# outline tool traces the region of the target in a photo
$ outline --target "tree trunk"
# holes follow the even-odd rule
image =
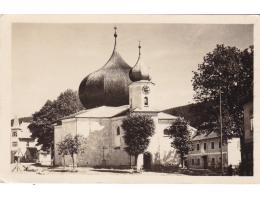
[[[130,163],[130,170],[132,168],[131,157],[131,155],[129,155]]]
[[[73,168],[74,170],[74,155],[72,153],[71,157],[72,157]]]
[[[65,155],[63,155],[63,166],[65,169],[66,164],[65,166]]]
[[[243,156],[245,149],[244,139],[243,135],[240,135],[240,146],[241,156],[240,154],[241,158],[241,165],[240,163],[241,167],[240,165],[239,175],[244,175],[245,168],[245,164],[244,161]]]
[[[185,156],[181,155],[181,167],[184,168],[184,157]]]

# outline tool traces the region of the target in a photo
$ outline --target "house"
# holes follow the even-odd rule
[[[79,87],[79,96],[80,100],[86,109],[72,115],[64,117],[55,124],[54,135],[54,159],[55,165],[63,165],[63,158],[58,151],[58,144],[68,134],[76,135],[77,134],[87,137],[87,146],[84,153],[77,156],[78,166],[95,166],[118,167],[127,167],[134,164],[135,160],[125,152],[124,131],[121,126],[123,121],[128,115],[143,114],[149,115],[154,120],[155,128],[155,133],[150,139],[149,146],[144,154],[140,155],[144,169],[150,169],[157,165],[179,165],[180,161],[179,157],[175,149],[171,147],[169,138],[165,135],[165,131],[169,128],[176,118],[175,116],[168,114],[156,109],[156,105],[153,99],[155,83],[152,83],[148,68],[142,63],[141,50],[141,45],[138,46],[139,50],[138,58],[135,65],[131,68],[123,59],[117,49],[117,33],[115,28],[114,36],[115,40],[114,49],[110,58],[103,67],[92,73],[83,79]],[[72,162],[70,156],[65,156],[65,163],[69,166]]]
[[[18,156],[21,158],[21,161],[28,161],[26,162],[33,161],[35,158],[31,156],[35,156],[32,149],[37,147],[36,146],[36,141],[32,138],[31,137],[31,133],[29,129],[28,130],[28,126],[30,123],[28,119],[29,118],[22,118],[19,120],[16,116],[11,122],[11,163],[15,162]],[[30,158],[29,160],[27,159]]]
[[[220,135],[214,131],[208,134],[197,134],[192,137],[192,149],[189,153],[187,158],[188,160],[188,165],[190,168],[203,169],[207,169],[209,168],[214,169],[221,168],[221,148]],[[241,161],[240,148],[240,139],[238,138],[227,139],[226,143],[224,140],[222,146],[223,164],[224,169],[230,165],[238,167]]]
[[[253,174],[253,101],[251,97],[244,105],[244,123],[243,146],[241,153],[242,159],[242,175],[248,176],[252,176]]]

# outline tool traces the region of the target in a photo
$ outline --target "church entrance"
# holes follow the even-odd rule
[[[146,170],[151,170],[152,158],[152,154],[148,152],[145,152],[143,155],[143,169]]]

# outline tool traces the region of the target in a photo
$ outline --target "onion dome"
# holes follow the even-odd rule
[[[96,71],[90,74],[83,79],[79,87],[79,97],[81,102],[85,108],[92,108],[102,106],[104,105],[109,106],[118,106],[125,105],[129,104],[129,92],[128,85],[132,82],[129,77],[129,73],[131,68],[124,60],[118,52],[117,49],[117,31],[116,33],[117,28],[115,27],[115,31],[114,35],[115,41],[113,53],[107,62],[103,67]]]
[[[139,50],[139,54],[138,59],[136,63],[132,69],[131,70],[129,75],[131,80],[135,82],[135,81],[146,80],[150,81],[151,80],[151,76],[149,74],[149,68],[143,64],[142,60],[141,59],[141,49],[140,40],[139,42],[139,47],[138,45]]]

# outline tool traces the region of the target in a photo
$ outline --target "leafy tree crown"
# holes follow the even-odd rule
[[[139,154],[143,153],[147,148],[149,144],[150,138],[154,133],[155,128],[153,119],[149,116],[144,114],[132,114],[127,117],[127,118],[123,120],[122,127],[125,133],[124,138],[125,144],[128,146],[124,149],[128,152],[129,155],[133,155],[136,156]]]

